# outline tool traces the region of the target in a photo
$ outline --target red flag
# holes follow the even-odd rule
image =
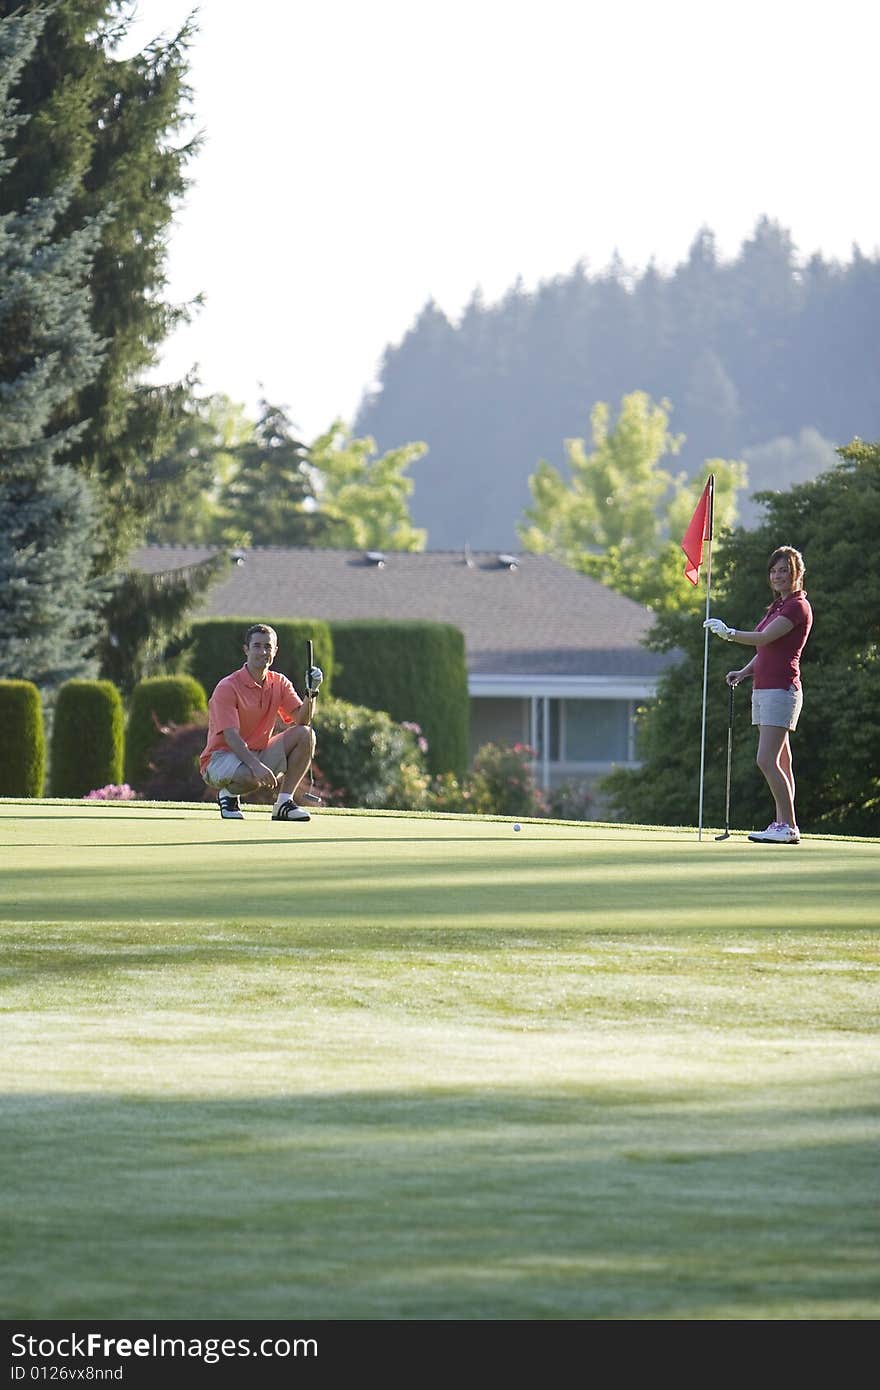
[[[711,541],[712,535],[714,489],[714,475],[710,475],[682,541],[682,548],[688,561],[683,573],[692,585],[698,584],[704,541]]]

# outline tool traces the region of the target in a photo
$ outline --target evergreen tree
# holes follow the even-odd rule
[[[293,434],[294,427],[284,407],[261,400],[259,417],[250,438],[234,449],[235,469],[221,496],[221,505],[235,527],[254,545],[303,546],[332,542],[333,522],[319,514],[309,467],[309,448]]]
[[[150,574],[134,571],[117,574],[109,584],[109,593],[103,608],[103,623],[98,651],[101,673],[127,697],[142,678],[186,670],[188,650],[192,643],[191,620],[199,599],[229,568],[229,552],[221,550],[203,561],[177,569]]]
[[[0,533],[0,676],[26,678],[49,690],[71,677],[92,674],[97,625],[95,588],[89,582],[95,548],[95,506],[88,482],[65,462],[85,427],[62,423],[65,403],[98,375],[102,348],[90,323],[90,301],[87,280],[101,229],[93,220],[60,236],[58,227],[69,215],[70,187],[63,188],[31,200],[0,213],[0,515],[4,520]],[[12,94],[38,42],[43,16],[30,13],[0,18],[0,193],[5,194],[15,167],[9,149],[29,117]]]
[[[247,543],[250,533],[245,522],[232,515],[229,509],[227,492],[237,468],[236,451],[253,439],[254,423],[245,416],[244,408],[222,394],[194,398],[185,403],[179,415],[173,440],[167,452],[149,465],[149,477],[159,488],[164,499],[162,510],[151,520],[146,539],[151,544],[240,546]]]
[[[799,439],[806,430],[838,443],[856,429],[866,439],[880,432],[880,397],[875,386],[880,330],[880,257],[865,257],[856,248],[848,266],[830,265],[817,256],[800,265],[788,232],[762,217],[732,262],[721,262],[711,230],[700,230],[684,263],[667,274],[650,265],[640,276],[616,259],[606,271],[590,274],[582,264],[527,293],[518,284],[495,305],[475,295],[456,326],[429,304],[399,345],[386,353],[378,384],[365,399],[352,428],[385,449],[400,439],[424,439],[429,450],[412,503],[413,523],[429,529],[432,544],[449,547],[468,539],[480,548],[511,549],[517,520],[530,502],[527,481],[537,461],[581,429],[583,401],[617,400],[639,387],[655,400],[674,399],[683,440],[678,464],[693,481],[709,457],[741,458],[777,439]],[[811,475],[813,458],[798,450],[799,482]]]
[[[704,349],[695,356],[688,378],[682,409],[689,423],[689,431],[706,450],[734,452],[740,431],[740,408],[738,391],[730,379],[717,353],[712,349]]]
[[[32,119],[13,130],[9,148],[17,161],[0,189],[0,214],[25,208],[28,198],[50,198],[61,185],[71,192],[52,235],[59,243],[92,218],[101,229],[90,276],[92,329],[105,346],[99,372],[77,384],[63,415],[63,424],[81,427],[69,437],[69,458],[80,473],[98,483],[102,554],[97,567],[109,568],[122,557],[164,499],[149,472],[149,460],[163,453],[173,433],[175,413],[191,388],[184,382],[168,388],[145,387],[138,378],[156,359],[156,348],[185,311],[164,303],[166,239],[174,209],[186,185],[183,170],[195,142],[180,135],[187,117],[186,54],[193,26],[129,59],[116,59],[114,49],[127,30],[131,8],[119,0],[0,0],[0,20],[15,14],[46,18],[30,57],[17,76],[16,94]]]
[[[176,477],[172,501],[150,527],[148,541],[159,544],[205,544],[225,547],[258,544],[301,545],[410,550],[423,549],[427,535],[411,525],[408,502],[414,487],[405,470],[426,451],[423,444],[407,444],[377,457],[373,440],[355,438],[340,420],[308,446],[296,439],[285,409],[263,401],[256,425],[226,396],[194,398],[182,412],[172,450],[151,465],[151,475],[161,483]]]
[[[802,429],[796,439],[785,437],[743,451],[743,458],[748,470],[749,483],[752,493],[748,500],[739,505],[739,521],[748,529],[762,525],[764,518],[764,505],[756,499],[764,493],[786,491],[791,487],[815,478],[835,465],[837,456],[834,445],[813,429]]]

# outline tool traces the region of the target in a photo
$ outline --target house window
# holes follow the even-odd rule
[[[611,764],[631,764],[635,760],[633,718],[635,702],[628,699],[570,699],[534,696],[529,698],[477,697],[471,702],[471,759],[483,744],[490,742],[506,744],[525,743],[535,748],[535,762],[543,783],[550,785],[554,778],[573,776],[586,771],[600,773]]]
[[[590,765],[594,767],[616,763],[633,762],[632,702],[625,700],[560,699],[539,697],[533,701],[532,739],[536,752],[536,761],[548,768],[553,765],[573,769]]]
[[[630,756],[629,743],[630,710],[628,701],[612,700],[569,700],[560,701],[563,707],[560,716],[562,743],[562,761],[572,763],[603,762],[627,762]]]
[[[528,743],[530,738],[529,701],[524,698],[517,699],[499,698],[476,698],[471,701],[470,734],[470,754],[472,759],[484,743]]]

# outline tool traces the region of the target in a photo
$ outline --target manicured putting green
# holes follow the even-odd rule
[[[0,1153],[1,1307],[4,1318],[873,1319],[880,1309],[877,1228],[878,1006],[879,843],[809,837],[796,849],[655,829],[492,820],[319,812],[309,825],[277,825],[255,808],[244,822],[223,822],[212,808],[0,801],[0,963],[2,967],[4,1142]]]

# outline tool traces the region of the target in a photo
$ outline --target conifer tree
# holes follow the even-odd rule
[[[801,265],[787,231],[763,217],[732,261],[720,258],[711,229],[700,230],[685,261],[669,273],[651,265],[640,275],[617,260],[597,275],[581,264],[527,292],[517,285],[496,305],[475,296],[455,325],[429,304],[398,345],[385,352],[377,383],[366,395],[353,423],[355,434],[373,437],[381,451],[401,439],[425,439],[430,450],[413,502],[413,522],[430,530],[432,545],[457,546],[466,538],[478,548],[510,548],[517,519],[529,504],[528,477],[560,440],[581,432],[584,401],[615,401],[637,389],[676,403],[676,421],[686,437],[677,459],[691,482],[700,478],[707,458],[740,458],[777,440],[793,441],[797,479],[816,476],[814,452],[798,447],[805,430],[833,443],[849,436],[855,422],[867,438],[880,434],[880,397],[876,385],[880,316],[880,255],[864,256],[855,247],[849,265],[829,264],[817,255]],[[775,486],[771,476],[753,476],[755,486]]]
[[[90,674],[97,625],[95,589],[90,580],[95,545],[95,510],[91,487],[66,461],[84,426],[62,423],[63,408],[73,393],[86,388],[99,372],[102,346],[89,322],[90,301],[87,280],[101,228],[94,220],[59,236],[59,226],[69,213],[70,187],[60,189],[0,214],[0,515],[4,520],[0,532],[0,677],[27,678],[50,691],[68,677]],[[7,148],[29,117],[12,95],[22,70],[35,49],[42,24],[42,16],[33,13],[0,18],[0,191],[4,191],[15,166]]]
[[[230,562],[229,552],[222,548],[195,564],[150,574],[132,571],[114,576],[102,611],[103,622],[98,649],[102,674],[127,697],[142,678],[186,669],[188,648],[192,645],[191,622],[200,597],[227,572]]]
[[[246,417],[244,407],[222,394],[191,398],[181,413],[174,439],[167,452],[150,464],[150,475],[167,501],[151,522],[146,537],[148,544],[177,545],[230,545],[236,547],[246,544],[249,538],[247,519],[228,512],[224,497],[237,468],[236,451],[253,438],[254,422]]]
[[[232,451],[235,459],[235,471],[221,497],[222,506],[252,545],[304,546],[324,543],[331,544],[332,522],[318,514],[312,481],[308,471],[309,447],[295,437],[293,425],[284,407],[260,400],[258,418],[251,437]]]
[[[46,18],[28,59],[17,75],[15,95],[31,119],[10,131],[9,152],[16,160],[0,190],[0,214],[23,209],[29,198],[50,198],[62,184],[70,191],[66,207],[59,212],[52,238],[62,240],[91,219],[99,218],[100,234],[90,274],[92,330],[106,344],[98,373],[75,385],[61,422],[80,428],[68,438],[70,461],[81,474],[97,483],[101,540],[100,569],[110,569],[142,535],[146,521],[163,500],[147,465],[164,449],[189,386],[186,382],[163,388],[141,384],[141,374],[155,362],[157,347],[185,311],[164,303],[166,239],[175,207],[186,186],[183,169],[195,143],[181,135],[187,119],[187,47],[193,31],[189,23],[172,39],[158,40],[133,58],[116,58],[115,49],[126,31],[131,7],[117,0],[0,0],[0,20],[18,14]]]

